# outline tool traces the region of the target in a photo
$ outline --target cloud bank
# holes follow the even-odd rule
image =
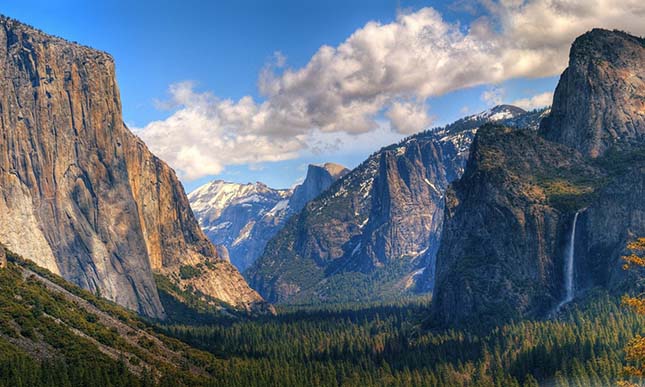
[[[551,105],[553,98],[553,92],[546,92],[527,98],[519,99],[512,102],[511,104],[517,106],[526,110],[531,110]]]
[[[429,98],[467,87],[499,83],[512,78],[553,76],[560,73],[566,65],[569,47],[575,37],[594,27],[616,28],[637,34],[645,34],[645,3],[640,0],[611,1],[603,0],[480,0],[479,7],[485,11],[468,26],[447,22],[434,8],[424,8],[414,12],[400,13],[394,22],[387,24],[369,22],[336,47],[322,46],[303,68],[289,68],[283,55],[277,52],[275,61],[260,73],[258,85],[263,101],[245,97],[237,101],[217,98],[214,94],[196,92],[193,84],[187,82],[171,85],[171,99],[161,105],[177,109],[166,120],[153,122],[136,131],[155,153],[170,163],[184,178],[193,179],[220,172],[228,165],[249,164],[294,158],[321,138],[329,138],[329,134],[355,135],[369,133],[379,128],[378,117],[388,119],[392,131],[405,135],[421,130],[431,124],[427,103]],[[516,102],[528,108],[544,103],[551,96],[542,95]],[[494,102],[496,96],[493,89],[488,97]]]

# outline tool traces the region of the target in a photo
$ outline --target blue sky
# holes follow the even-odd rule
[[[608,27],[638,28],[639,21],[620,17],[605,21],[599,8],[591,18],[583,2],[566,17],[581,25],[562,31],[545,31],[550,42],[541,42],[531,22],[513,23],[530,11],[552,21],[548,2],[537,0],[502,10],[469,0],[447,1],[372,0],[338,1],[195,1],[45,1],[23,0],[0,4],[0,12],[58,36],[106,51],[115,57],[125,122],[178,171],[188,192],[213,177],[237,182],[262,181],[276,187],[288,187],[304,175],[306,163],[332,161],[354,167],[375,150],[422,127],[446,124],[466,114],[476,113],[499,102],[523,101],[530,107],[543,102],[554,88],[566,61],[566,51],[573,37],[594,25],[606,23]],[[397,73],[404,81],[377,84],[369,90],[369,97],[363,92],[323,95],[306,90],[347,82],[344,88],[357,86],[337,71],[338,63],[357,63],[360,73],[373,74],[356,52],[380,49],[377,41],[388,38],[388,26],[400,28],[401,35],[415,28],[415,23],[427,23],[432,36],[419,38],[419,34],[395,40],[398,46],[428,44],[420,53],[444,50],[436,61],[449,61],[460,55],[473,67],[454,74],[443,76],[441,67],[420,59],[431,68],[423,87],[404,82],[408,70]],[[292,124],[290,119],[260,124],[252,130],[247,126],[264,116],[260,113],[265,107],[270,121],[285,105],[288,113],[301,101],[309,106],[301,121]],[[304,71],[323,45],[333,48],[331,57],[315,62],[321,69]],[[396,53],[405,62],[405,51],[389,49],[382,65],[398,67]],[[340,46],[370,22],[379,23],[363,32],[367,40],[355,39],[344,53]],[[471,59],[466,49],[458,52],[435,43],[444,41],[454,45],[475,42]],[[325,103],[337,97],[339,104],[326,106],[333,113],[309,112],[319,99]],[[235,113],[250,110],[248,120],[239,122],[220,112],[225,108]],[[342,108],[349,104],[367,112],[355,119]],[[262,71],[270,67],[269,85],[263,90],[258,86]],[[299,75],[303,84],[294,86],[287,72]],[[485,59],[488,41],[495,54]],[[227,142],[212,142],[213,137],[227,137]],[[183,135],[193,123],[192,137]],[[491,69],[478,71],[492,62]],[[529,98],[542,95],[540,102]],[[253,140],[265,144],[254,147]],[[222,125],[212,131],[209,125]],[[165,142],[160,133],[172,139]],[[192,143],[178,144],[189,138]]]

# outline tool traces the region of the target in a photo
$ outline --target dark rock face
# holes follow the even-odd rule
[[[622,294],[634,285],[622,267],[623,262],[621,256],[626,254],[625,248],[626,244],[645,234],[645,165],[645,147],[640,147],[631,154],[629,164],[622,167],[619,174],[597,192],[597,199],[582,212],[578,225],[576,252],[575,258],[577,275],[575,279],[577,289],[583,290],[596,286],[608,288]],[[605,161],[611,166],[615,161],[610,159]]]
[[[478,127],[489,120],[513,119],[519,113],[526,113],[515,107],[502,106],[488,112],[465,118],[440,130],[422,133],[379,151],[312,201],[281,230],[268,244],[263,255],[245,274],[252,285],[267,299],[280,302],[323,302],[357,300],[368,301],[400,296],[407,293],[432,289],[435,256],[442,227],[443,213],[443,195],[448,184],[462,174],[472,139]]]
[[[0,268],[3,268],[7,266],[7,260],[5,248],[1,245],[0,246]]]
[[[332,163],[326,163],[323,165],[309,165],[306,177],[302,184],[296,187],[289,201],[290,210],[292,214],[300,211],[310,201],[317,197],[334,183],[335,181],[349,173],[348,169],[340,165]]]
[[[17,22],[3,18],[0,22],[0,116],[0,240],[17,253],[83,287],[148,316],[164,318],[152,270],[175,279],[180,265],[194,264],[208,260],[220,261],[213,246],[200,230],[190,208],[182,187],[172,170],[148,151],[144,144],[123,125],[119,92],[115,80],[113,60],[108,54],[52,37]],[[244,282],[241,276],[234,270],[224,274],[206,273],[211,277],[240,291],[241,296],[230,294],[236,290],[217,292],[210,288],[197,289],[236,306],[262,301]]]
[[[302,209],[307,202],[319,195],[338,179],[346,174],[349,170],[337,164],[327,163],[323,165],[310,165],[304,182],[293,189],[273,189],[260,182],[253,184],[244,184],[230,183],[219,180],[207,184],[195,190],[188,195],[192,207],[204,231],[213,243],[224,246],[228,249],[233,264],[241,271],[249,267],[263,252],[267,242],[281,229],[288,218]]]
[[[565,296],[565,262],[574,214],[579,212],[575,236],[573,289],[575,297],[583,297],[586,290],[598,286],[622,292],[628,283],[620,261],[627,242],[645,233],[645,143],[641,135],[645,117],[637,113],[645,99],[645,84],[641,84],[644,62],[635,63],[633,59],[642,55],[640,40],[622,33],[595,30],[577,39],[572,49],[571,62],[561,79],[551,114],[542,124],[540,135],[501,127],[492,127],[478,132],[464,176],[449,189],[447,195],[443,237],[437,259],[437,270],[433,302],[434,314],[438,322],[448,325],[498,323],[514,318],[546,316]],[[628,94],[619,90],[629,84]]]
[[[596,29],[577,38],[571,47],[569,65],[562,75],[555,92],[551,115],[543,122],[542,131],[546,138],[572,147],[591,157],[597,157],[617,141],[632,142],[642,142],[645,137],[645,100],[641,91],[645,88],[645,40],[620,32]]]
[[[501,127],[486,127],[479,131],[471,150],[471,157],[463,177],[447,191],[443,237],[437,258],[437,267],[433,306],[440,321],[447,324],[460,324],[475,321],[495,321],[548,313],[558,302],[564,293],[563,269],[567,238],[575,211],[581,209],[595,187],[592,182],[603,180],[603,173],[587,163],[581,155],[567,147],[544,140],[533,132]]]

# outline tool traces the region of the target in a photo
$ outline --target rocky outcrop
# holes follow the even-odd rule
[[[231,183],[218,180],[208,183],[192,192],[188,196],[194,212],[203,230],[213,243],[226,247],[230,253],[232,263],[241,271],[249,267],[263,252],[267,242],[281,229],[288,218],[302,209],[306,203],[319,195],[338,179],[349,171],[344,167],[333,163],[327,163],[323,165],[310,165],[304,182],[293,189],[273,189],[262,183],[248,184]]]
[[[465,174],[447,191],[443,238],[437,258],[437,269],[433,300],[434,317],[440,324],[497,324],[511,319],[546,316],[554,312],[556,306],[567,300],[565,260],[573,239],[573,298],[581,298],[589,288],[599,287],[624,293],[629,283],[620,261],[627,242],[645,233],[645,166],[645,143],[642,136],[645,118],[642,114],[645,86],[642,82],[645,62],[633,58],[642,58],[642,41],[620,32],[595,30],[577,39],[572,48],[570,65],[561,78],[551,112],[544,120],[539,134],[500,127],[492,127],[478,131]],[[575,229],[572,223],[579,212]]]
[[[5,248],[0,244],[0,268],[5,268],[7,265],[7,260]]]
[[[645,88],[645,39],[638,38],[622,32],[596,29],[575,39],[570,52],[569,66],[562,75],[555,92],[551,115],[542,123],[542,132],[546,138],[572,147],[591,157],[598,157],[616,142],[642,142],[645,137],[645,100],[641,91]]]
[[[108,54],[52,37],[12,20],[2,18],[0,32],[0,129],[0,239],[11,249],[79,285],[148,316],[163,317],[164,313],[153,277],[153,270],[175,279],[180,266],[205,261],[219,262],[215,249],[201,231],[190,209],[182,187],[172,170],[148,151],[144,144],[125,127],[122,120],[120,98],[115,79],[113,60]],[[231,305],[250,305],[262,299],[251,291],[238,298],[221,293]],[[207,274],[239,287],[244,282],[235,270]]]
[[[564,293],[564,259],[568,234],[575,211],[585,207],[604,176],[603,172],[586,162],[582,155],[565,146],[550,142],[529,131],[490,126],[479,131],[473,145],[465,174],[447,191],[444,231],[437,258],[436,280],[433,298],[433,307],[440,322],[448,324],[480,323],[547,314],[556,305]]]
[[[298,212],[310,201],[317,197],[328,188],[337,180],[349,173],[348,169],[338,164],[332,163],[326,163],[322,165],[310,164],[304,181],[294,189],[293,193],[289,200],[289,207],[292,214]]]
[[[280,302],[295,302],[370,301],[399,297],[404,294],[432,289],[434,262],[443,220],[443,197],[446,187],[463,172],[471,142],[478,127],[491,120],[512,119],[524,111],[515,107],[501,106],[478,115],[467,117],[447,127],[419,134],[377,152],[311,202],[297,215],[268,243],[263,255],[245,274],[254,288],[269,300]]]

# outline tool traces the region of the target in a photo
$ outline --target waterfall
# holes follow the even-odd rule
[[[575,243],[576,225],[578,217],[580,211],[576,211],[574,218],[569,241],[565,265],[565,291],[566,289],[565,298],[557,305],[556,312],[560,310],[561,307],[573,300],[574,296],[574,265],[575,247]]]

